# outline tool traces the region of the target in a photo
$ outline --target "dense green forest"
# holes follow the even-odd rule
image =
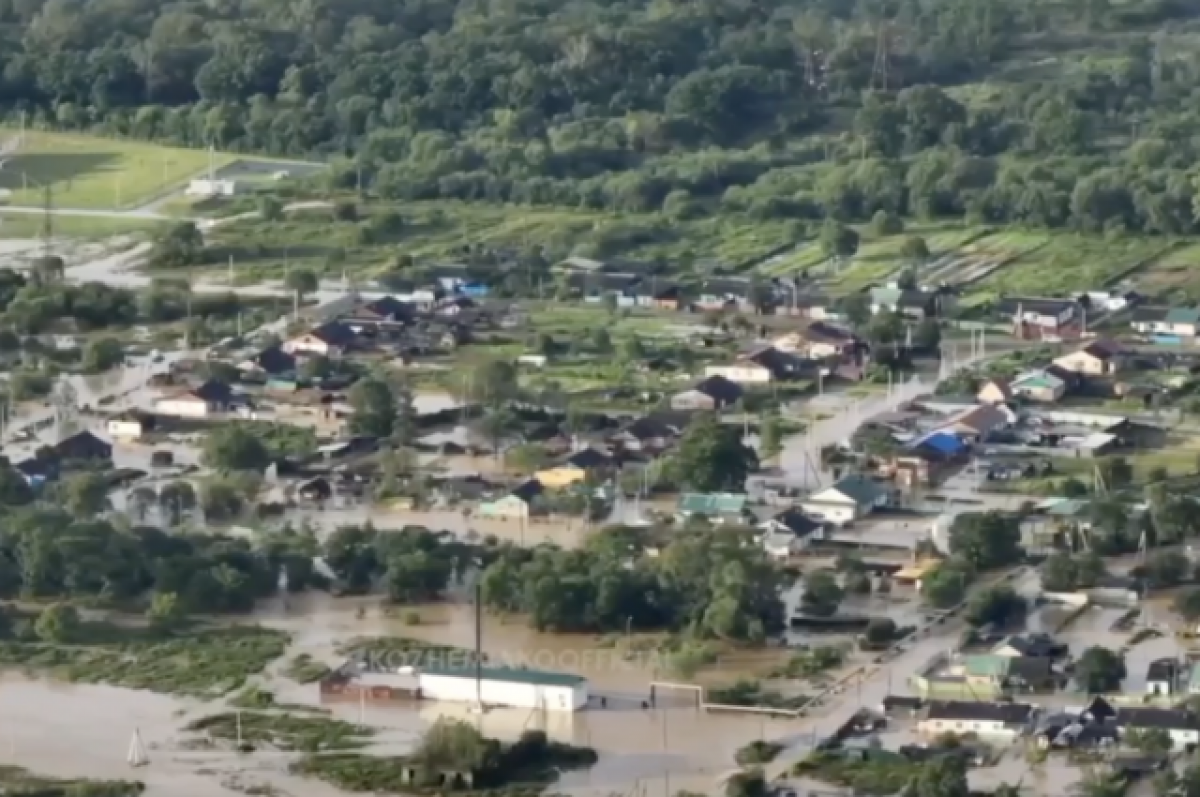
[[[866,220],[880,210],[925,217],[965,216],[973,221],[1173,233],[1194,231],[1195,89],[1200,72],[1197,0],[753,0],[575,0],[461,0],[345,1],[211,0],[201,3],[139,0],[2,0],[3,62],[0,102],[11,122],[23,110],[33,124],[280,155],[345,157],[333,179],[390,200],[447,198],[654,214],[659,225],[716,213],[796,221],[795,238],[807,234],[806,219]],[[630,239],[655,236],[653,224],[629,232]]]

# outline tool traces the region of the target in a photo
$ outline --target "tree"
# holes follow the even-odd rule
[[[319,287],[319,280],[315,273],[308,269],[291,269],[285,277],[285,287],[294,292],[298,298],[302,299],[306,295],[316,292]]]
[[[206,466],[222,471],[262,471],[271,463],[271,457],[263,441],[241,425],[226,425],[215,428],[205,439],[202,450],[202,461]]]
[[[390,437],[395,429],[397,422],[397,412],[396,397],[387,383],[375,377],[369,377],[356,382],[348,394],[348,400],[353,412],[350,421],[351,430],[356,434],[380,439]]]
[[[122,363],[124,359],[124,351],[120,341],[110,336],[88,342],[83,352],[81,365],[84,371],[95,374],[103,372]]]
[[[262,219],[269,222],[277,222],[283,218],[283,205],[277,197],[266,193],[258,198],[258,212]]]
[[[151,254],[151,261],[160,268],[180,268],[200,264],[204,248],[203,236],[193,222],[181,222],[171,226],[156,239]]]
[[[768,458],[774,457],[782,451],[784,432],[782,419],[777,415],[771,414],[764,419],[761,426],[760,435],[759,449],[763,457]]]
[[[159,503],[172,526],[180,523],[183,517],[194,510],[198,504],[196,492],[193,486],[189,482],[178,481],[164,485],[158,496]]]
[[[942,335],[940,324],[933,318],[925,318],[918,323],[914,331],[912,339],[913,345],[922,350],[936,352],[940,350]]]
[[[801,597],[801,606],[807,613],[818,616],[825,617],[833,615],[842,601],[844,594],[833,572],[829,570],[818,570],[807,575],[804,582],[804,590]]]
[[[965,758],[958,756],[943,755],[934,757],[921,764],[903,792],[903,797],[968,797],[969,793],[967,778]]]
[[[355,222],[359,219],[358,207],[355,202],[342,200],[335,203],[332,209],[332,216],[334,221],[345,222]]]
[[[1200,620],[1200,588],[1191,588],[1182,591],[1176,594],[1173,603],[1173,608],[1186,620],[1190,622],[1195,622]]]
[[[548,459],[547,453],[544,447],[535,443],[531,443],[512,447],[504,455],[505,463],[519,472],[525,474],[531,474],[545,466]]]
[[[47,255],[35,259],[32,266],[32,271],[36,284],[46,286],[61,282],[65,275],[65,262],[61,257],[54,255]]]
[[[1127,673],[1123,656],[1118,652],[1099,646],[1093,646],[1084,651],[1076,662],[1074,676],[1081,689],[1093,694],[1111,692],[1118,690]]]
[[[936,567],[922,578],[921,592],[925,601],[935,608],[944,609],[952,608],[962,602],[973,575],[968,566],[961,561],[947,560]]]
[[[706,415],[693,421],[684,432],[674,456],[674,469],[677,481],[689,490],[702,493],[723,492],[742,492],[746,479],[759,466],[754,452],[743,444],[737,427],[720,423],[718,419]]]
[[[0,506],[21,506],[31,503],[34,498],[33,491],[29,483],[8,461],[0,461]]]
[[[1164,757],[1173,751],[1174,744],[1169,732],[1160,728],[1151,728],[1149,729],[1131,729],[1121,741],[1128,746],[1147,754],[1160,757]]]
[[[903,259],[917,266],[923,265],[929,258],[931,254],[926,240],[920,236],[913,235],[905,238],[901,246],[900,254]]]
[[[102,513],[109,507],[108,494],[110,487],[106,474],[98,472],[82,472],[67,476],[61,483],[61,492],[64,505],[75,517],[90,517]]]
[[[443,717],[436,720],[425,733],[413,755],[428,771],[477,771],[483,767],[488,751],[487,741],[477,729],[470,724],[461,720]]]
[[[828,257],[838,259],[850,258],[857,252],[859,244],[859,235],[854,230],[830,218],[825,221],[820,231],[818,239],[822,252]]]
[[[636,335],[632,335],[622,340],[621,356],[624,361],[630,363],[636,363],[642,361],[646,356],[646,352],[640,338]]]
[[[386,561],[386,581],[389,599],[396,603],[414,603],[427,602],[437,599],[446,587],[454,570],[454,563],[443,557],[435,556],[424,550],[394,555]]]
[[[1147,586],[1153,589],[1162,589],[1176,586],[1190,578],[1192,567],[1189,558],[1182,553],[1175,551],[1159,551],[1150,556],[1143,568]]]
[[[857,571],[846,575],[844,579],[844,588],[846,592],[859,595],[867,595],[871,593],[872,586],[870,577],[865,572]]]
[[[298,369],[298,376],[302,379],[310,381],[318,381],[327,378],[334,374],[335,368],[333,361],[323,355],[315,355],[305,360]]]
[[[977,570],[986,570],[1009,565],[1021,560],[1024,554],[1021,544],[1020,524],[1017,516],[995,511],[981,513],[962,513],[954,518],[950,531],[950,551],[960,557]]]
[[[1009,585],[997,585],[989,588],[973,596],[968,603],[964,617],[970,625],[977,627],[992,624],[1001,627],[1012,625],[1024,620],[1028,607],[1024,598],[1019,595]]]
[[[904,221],[897,215],[881,209],[875,212],[871,219],[869,226],[869,231],[872,236],[878,238],[900,234],[904,229]]]
[[[153,626],[161,631],[170,631],[177,627],[184,616],[183,607],[178,595],[172,591],[164,593],[155,593],[146,613],[147,618]]]
[[[604,327],[596,327],[591,334],[591,344],[594,351],[601,356],[605,356],[610,355],[613,351],[613,345],[608,332]]]
[[[857,292],[848,295],[840,300],[840,310],[855,329],[863,329],[872,318],[870,297],[866,293]]]
[[[45,642],[59,644],[70,643],[78,638],[81,625],[79,614],[74,607],[66,603],[54,603],[44,609],[39,615],[34,626],[34,630],[38,638]]]
[[[878,646],[886,644],[890,642],[895,638],[897,631],[897,627],[895,621],[889,618],[874,618],[867,626],[864,633],[865,641],[871,645]]]
[[[910,268],[906,268],[901,272],[896,281],[897,287],[903,290],[915,290],[919,288],[917,272]]]

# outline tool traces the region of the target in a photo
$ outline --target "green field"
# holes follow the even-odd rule
[[[152,219],[56,215],[53,219],[52,233],[56,237],[87,239],[142,232],[151,233],[166,223]],[[40,215],[8,213],[0,205],[0,239],[39,238],[43,232],[43,221]]]
[[[1049,239],[1048,243],[1029,252],[981,281],[977,286],[980,292],[999,294],[1034,295],[1059,295],[1070,292],[1102,288],[1126,270],[1163,252],[1169,246],[1165,239],[1141,237],[1115,237],[1069,233],[1038,235]],[[1005,234],[1023,237],[1021,232]]]
[[[136,141],[108,139],[90,136],[26,130],[24,142],[16,153],[6,158],[0,172],[0,186],[13,192],[10,202],[16,205],[42,205],[44,185],[52,188],[54,205],[58,207],[92,209],[119,209],[136,207],[150,201],[205,170],[209,164],[209,154],[204,151],[167,147]],[[235,158],[218,152],[212,160],[219,169]],[[0,129],[0,139],[7,140],[18,134],[13,129]]]
[[[1189,300],[1194,301],[1200,299],[1200,243],[1193,242],[1179,246],[1150,265],[1135,281],[1139,290],[1145,293],[1168,301],[1177,300]]]

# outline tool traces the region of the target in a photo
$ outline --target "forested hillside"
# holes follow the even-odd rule
[[[1200,0],[576,0],[204,0],[0,0],[4,40],[0,102],[11,123],[23,108],[35,124],[277,155],[339,155],[357,160],[341,171],[347,184],[361,180],[382,199],[458,199],[659,214],[668,222],[715,214],[744,214],[759,219],[867,219],[880,210],[927,217],[964,215],[975,221],[1173,233],[1193,231],[1196,93],[1200,74]]]

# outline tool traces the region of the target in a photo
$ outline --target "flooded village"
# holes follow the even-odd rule
[[[0,763],[44,778],[97,781],[148,795],[413,793],[527,790],[566,794],[894,794],[930,767],[960,766],[972,791],[1092,792],[1097,783],[1156,790],[1200,742],[1200,649],[1193,646],[1200,609],[1192,551],[1194,459],[1191,431],[1162,401],[1116,404],[1101,391],[1120,374],[1172,371],[1190,385],[1193,359],[1159,354],[1112,324],[1110,334],[1022,335],[1025,308],[978,329],[936,322],[936,340],[911,341],[922,319],[877,302],[866,325],[833,310],[819,319],[794,313],[779,294],[753,305],[749,282],[702,286],[684,306],[568,262],[558,267],[567,292],[553,302],[507,297],[458,266],[433,267],[408,286],[264,285],[231,335],[204,329],[190,318],[121,333],[118,356],[101,369],[71,367],[72,348],[92,351],[101,332],[43,334],[10,362],[0,497],[11,526],[0,537]],[[162,291],[139,271],[141,248],[65,265],[63,283]],[[12,382],[33,368],[54,374],[39,396],[17,396]],[[220,295],[230,287],[213,275],[184,296]],[[445,750],[485,750],[465,764]],[[12,255],[14,274],[32,266]]]

